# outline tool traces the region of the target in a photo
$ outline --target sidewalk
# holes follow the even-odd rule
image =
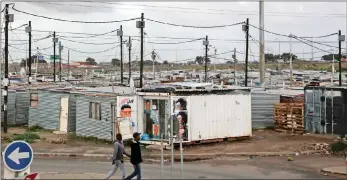
[[[40,177],[40,179],[105,179],[105,174],[86,173],[69,173],[51,172],[41,172],[43,173],[39,173]],[[111,178],[112,179],[121,179],[121,176],[120,176],[116,174],[116,175]],[[147,178],[141,178],[144,179],[149,179]]]
[[[347,175],[347,165],[343,166],[337,166],[333,167],[323,168],[321,171],[325,173],[329,173],[341,175]]]
[[[184,161],[195,161],[213,159],[219,157],[228,157],[251,156],[283,156],[304,155],[325,154],[326,150],[306,150],[308,151],[294,152],[290,151],[272,152],[247,152],[225,153],[187,153],[183,152]],[[34,150],[34,155],[38,157],[53,157],[57,156],[74,157],[87,157],[100,158],[104,158],[108,159],[113,152],[112,148],[95,148],[86,151],[82,151],[83,147],[80,147],[79,150],[73,148],[69,148],[50,150],[46,149],[46,150],[42,149]],[[143,154],[143,158],[147,161],[154,162],[160,161],[162,155],[158,152],[152,153],[154,152],[148,152],[147,153],[145,149],[142,154]],[[169,161],[171,158],[171,154],[169,151],[165,151],[163,155],[165,161]],[[176,151],[174,155],[175,162],[180,160],[180,154]]]

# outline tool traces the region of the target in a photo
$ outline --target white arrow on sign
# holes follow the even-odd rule
[[[23,152],[19,153],[19,147],[15,149],[12,153],[8,155],[8,158],[14,162],[19,165],[20,164],[19,160],[22,159],[29,158],[30,156],[29,152]]]

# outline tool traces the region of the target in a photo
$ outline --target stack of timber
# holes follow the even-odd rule
[[[274,105],[274,113],[275,129],[278,131],[297,133],[301,134],[304,133],[304,103],[278,103]]]

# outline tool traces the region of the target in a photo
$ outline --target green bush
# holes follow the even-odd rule
[[[331,150],[333,153],[337,153],[345,151],[347,148],[347,144],[344,142],[341,141],[331,144]]]
[[[36,140],[41,138],[40,137],[38,134],[30,132],[26,132],[23,134],[15,134],[12,138],[11,140],[13,141],[17,141],[20,140],[25,141],[29,143],[33,143],[35,139]]]

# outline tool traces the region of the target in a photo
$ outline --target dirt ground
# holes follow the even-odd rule
[[[295,152],[309,150],[328,150],[330,144],[338,140],[335,136],[327,135],[308,134],[302,135],[294,135],[268,130],[256,130],[250,139],[237,141],[206,144],[188,146],[184,147],[185,153],[197,154],[208,153],[227,153],[250,152],[281,152],[286,151]],[[85,139],[77,138],[66,135],[59,135],[46,131],[39,131],[37,132],[40,136],[40,140],[36,141],[31,145],[36,152],[64,152],[69,153],[73,152],[76,153],[112,153],[112,145],[104,141]],[[17,128],[9,128],[8,133],[6,134],[2,133],[2,140],[6,136],[13,136],[13,134],[22,134],[27,130],[24,128]],[[146,149],[145,153],[157,153],[159,150]],[[3,141],[2,146],[3,150],[8,143]]]
[[[277,132],[272,130],[257,130],[252,132],[254,133],[251,138],[247,140],[236,141],[232,142],[226,142],[194,146],[189,147],[185,148],[185,153],[202,153],[219,152],[223,153],[234,152],[273,152],[290,151],[297,152],[295,151],[316,150],[322,150],[326,149],[329,145],[337,140],[336,136],[326,135],[311,134],[299,135],[293,135],[281,132]]]

